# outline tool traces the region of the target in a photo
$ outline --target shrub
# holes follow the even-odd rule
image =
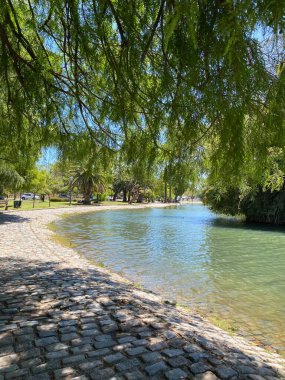
[[[50,200],[52,202],[61,202],[65,201],[65,200],[58,197],[51,197]]]

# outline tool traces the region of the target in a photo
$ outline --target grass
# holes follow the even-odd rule
[[[35,210],[53,208],[51,209],[57,208],[70,207],[69,205],[69,201],[55,202],[50,202],[50,205],[47,199],[43,202],[40,200],[35,200],[34,208],[33,205],[33,201],[31,200],[25,200],[23,201],[22,202],[21,207],[16,210],[24,210],[22,211],[31,210]],[[129,204],[124,202],[118,201],[104,201],[99,203],[96,205],[112,206],[121,205],[125,205]],[[8,206],[8,210],[14,210],[13,204],[13,200],[9,200]],[[77,206],[79,207],[83,205],[79,205],[75,202],[72,202],[71,206]],[[0,210],[5,210],[5,207],[0,207]]]

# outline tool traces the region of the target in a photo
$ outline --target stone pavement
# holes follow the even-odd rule
[[[28,212],[12,212],[0,214],[0,380],[17,379],[126,379],[130,380],[149,379],[193,379],[197,380],[238,379],[263,380],[285,379],[285,361],[276,354],[265,352],[262,348],[250,345],[245,339],[231,336],[196,315],[192,315],[165,303],[155,294],[137,289],[129,282],[117,275],[96,267],[69,248],[59,246],[51,239],[52,233],[44,225],[56,219],[64,212],[82,212],[82,208],[66,210],[44,210]],[[95,210],[91,207],[84,211]]]

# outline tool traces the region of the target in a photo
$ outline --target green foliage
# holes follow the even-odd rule
[[[50,197],[50,202],[63,202],[63,199],[62,198],[54,197]]]
[[[0,193],[1,195],[10,190],[15,190],[20,188],[23,184],[25,182],[23,177],[21,177],[17,171],[10,165],[6,165],[1,167],[0,168]]]
[[[0,24],[0,159],[17,161],[17,157],[21,156],[21,161],[36,157],[42,146],[53,145],[70,154],[79,142],[78,136],[86,133],[94,144],[105,148],[100,157],[105,164],[112,160],[111,153],[123,150],[138,178],[141,173],[149,172],[157,157],[163,154],[166,143],[170,152],[165,163],[181,159],[186,149],[193,156],[206,144],[214,142],[210,159],[215,163],[212,176],[227,177],[234,184],[239,180],[249,156],[254,156],[259,163],[266,160],[267,147],[284,147],[284,61],[277,48],[282,41],[284,28],[284,2],[276,0],[251,2],[182,0],[170,1],[160,0],[106,1],[76,0],[63,2],[55,0],[47,2],[37,1],[3,0],[1,5]],[[268,37],[268,46],[264,46],[257,36],[262,29]],[[9,156],[7,145],[16,146],[21,155],[14,152]],[[272,47],[273,54],[267,54]]]
[[[262,164],[262,172],[258,171],[259,164],[253,161],[249,162],[249,166],[245,168],[241,179],[236,186],[221,180],[214,182],[212,177],[208,177],[203,196],[204,202],[209,205],[213,211],[231,215],[244,214],[248,221],[274,224],[285,223],[285,180],[284,165],[285,161],[284,150],[280,148],[271,148],[267,150],[267,157]]]

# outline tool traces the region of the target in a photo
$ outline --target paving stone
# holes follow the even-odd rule
[[[12,345],[2,345],[4,346],[0,346],[0,357],[3,356],[10,354],[11,354],[15,353],[14,348]],[[1,343],[1,339],[0,341]]]
[[[59,379],[70,375],[71,376],[75,376],[76,374],[76,370],[70,367],[65,367],[54,371],[54,377],[55,379]]]
[[[101,360],[92,360],[94,361],[86,362],[85,362],[79,365],[79,367],[82,371],[86,371],[87,372],[93,370],[94,368],[102,366],[103,364]]]
[[[134,347],[136,348],[131,348],[126,350],[126,351],[128,354],[128,355],[132,356],[144,354],[149,352],[146,348],[142,347]]]
[[[279,378],[274,378],[276,377],[270,379],[269,377],[266,378],[262,376],[254,374],[250,374],[246,376],[248,377],[247,378],[250,380],[276,380]]]
[[[183,356],[178,356],[176,357],[170,358],[167,360],[169,364],[173,367],[177,367],[184,366],[189,364],[189,360],[188,360]]]
[[[0,332],[0,336],[1,346],[4,345],[2,346],[6,345],[9,345],[13,344],[14,338],[13,340],[13,335],[11,333],[7,332],[6,333],[2,333],[2,335]]]
[[[45,348],[46,350],[51,352],[54,351],[64,350],[68,349],[68,345],[63,343],[56,343],[51,345],[45,346]]]
[[[31,368],[31,372],[36,375],[44,372],[51,371],[57,369],[59,369],[61,366],[60,361],[50,361],[48,362],[47,362]]]
[[[156,351],[166,349],[168,346],[166,342],[162,341],[162,342],[150,344],[146,347],[152,351]]]
[[[29,380],[50,380],[50,377],[48,373],[41,373],[43,374],[39,374],[35,376],[29,376]]]
[[[207,371],[201,374],[196,375],[193,380],[219,380],[219,379],[214,373],[210,371]]]
[[[57,331],[39,331],[38,334],[40,338],[51,337],[49,336],[54,336],[58,337],[58,335]]]
[[[205,372],[209,370],[211,370],[211,366],[203,362],[198,362],[189,366],[191,371],[194,375]]]
[[[116,331],[119,329],[117,324],[115,323],[111,323],[113,324],[109,324],[105,326],[102,326],[101,328],[104,333],[108,333]]]
[[[177,337],[176,333],[170,330],[167,330],[163,332],[164,337],[167,339],[172,339]]]
[[[141,364],[140,363],[136,358],[134,359],[129,359],[116,364],[115,366],[118,371],[124,371],[124,372],[129,370]]]
[[[106,363],[111,364],[121,361],[126,358],[125,357],[125,356],[120,353],[115,353],[117,354],[109,355],[103,358],[103,359]]]
[[[26,376],[28,373],[28,369],[26,368],[21,368],[23,369],[19,369],[15,371],[7,373],[5,376],[6,379],[10,379],[17,378],[22,376]]]
[[[34,343],[33,341],[29,341],[24,343],[19,343],[15,345],[15,351],[18,353],[32,349],[34,347]]]
[[[258,369],[258,373],[263,376],[274,376],[274,371],[272,369],[266,368],[264,365],[263,367],[259,367]],[[278,373],[285,378],[285,372],[283,372],[283,375],[278,369]]]
[[[176,380],[183,379],[187,378],[187,373],[182,370],[178,368],[177,368],[166,372],[165,375],[167,379],[172,380]]]
[[[72,356],[66,357],[62,359],[63,364],[69,364],[81,362],[85,360],[85,356],[83,355],[74,355]]]
[[[131,343],[127,343],[118,345],[112,347],[113,351],[124,351],[131,347],[132,347]]]
[[[104,348],[102,349],[95,350],[93,351],[89,351],[86,353],[88,357],[99,357],[104,356],[112,352],[111,351],[109,348]]]
[[[137,346],[144,346],[148,344],[148,341],[145,339],[140,339],[132,341],[132,345]]]
[[[84,330],[97,329],[97,327],[98,327],[96,323],[82,323],[84,324],[80,324],[82,325],[80,326],[82,330]]]
[[[0,326],[0,332],[4,332],[13,330],[17,329],[17,325],[15,324],[8,324],[10,325],[6,325]]]
[[[82,337],[75,339],[68,343],[69,344],[71,343],[72,346],[80,346],[85,344],[89,344],[93,343],[94,339],[94,337],[90,336],[86,337]]]
[[[195,344],[189,344],[183,347],[183,349],[187,352],[192,353],[190,352],[204,351],[201,347]]]
[[[71,320],[63,320],[59,322],[59,326],[62,327],[70,326],[75,325],[77,325],[77,320],[73,319]]]
[[[136,340],[136,338],[132,336],[127,336],[123,337],[119,339],[118,340],[119,343],[122,344],[132,342]]]
[[[137,369],[136,370],[129,372],[127,372],[123,375],[125,376],[127,380],[141,380],[146,379],[146,377],[142,372]]]
[[[48,337],[46,338],[36,339],[35,341],[35,345],[38,347],[42,347],[47,346],[51,344],[58,343],[59,341],[57,337]]]
[[[239,365],[238,368],[238,372],[242,374],[256,374],[258,371],[259,370],[255,367],[244,365]]]
[[[100,332],[98,329],[92,329],[90,330],[84,330],[80,331],[80,335],[81,335],[85,337],[91,336],[95,336],[101,333]]]
[[[29,350],[28,350],[20,353],[19,356],[21,359],[22,360],[38,357],[36,356],[40,356],[41,352],[39,348],[34,348]]]
[[[49,359],[60,359],[65,357],[69,355],[68,351],[64,350],[61,350],[57,351],[49,352],[46,354],[46,358]]]
[[[151,337],[153,334],[154,333],[150,330],[145,330],[147,331],[142,331],[138,333],[138,335],[140,338],[144,338]]]
[[[162,353],[168,357],[173,357],[178,356],[183,354],[185,353],[181,350],[177,349],[165,349],[167,350],[163,350]]]
[[[222,365],[223,366],[218,366],[215,371],[219,377],[223,380],[225,380],[238,375],[238,373],[230,367]]]
[[[0,368],[0,374],[12,372],[18,370],[19,368],[17,364],[8,364],[1,367]]]
[[[61,342],[65,342],[70,341],[79,337],[80,336],[76,333],[70,333],[66,334],[62,334],[60,340],[61,338]]]
[[[91,344],[87,344],[85,345],[84,345],[73,347],[70,349],[73,354],[79,354],[85,352],[92,351],[93,349],[93,348]]]
[[[196,362],[200,361],[209,357],[209,354],[205,352],[193,352],[189,354],[189,359],[190,357],[191,361]]]
[[[62,334],[66,334],[74,332],[77,332],[78,328],[74,325],[70,326],[67,326],[59,329],[59,332]]]
[[[36,357],[34,358],[22,361],[21,362],[21,367],[25,368],[29,368],[40,365],[42,362],[42,360],[38,357]]]
[[[157,352],[149,352],[151,353],[144,354],[142,355],[142,359],[145,363],[149,363],[161,360],[162,358],[161,354]]]
[[[116,377],[114,377],[115,373],[113,369],[109,368],[104,369],[100,370],[99,370],[95,372],[90,374],[91,379],[94,380],[109,380],[113,378],[116,379]]]
[[[108,334],[101,334],[96,336],[95,337],[95,341],[103,342],[108,341],[112,341],[113,339],[112,335]]]
[[[0,368],[8,366],[16,362],[18,362],[19,358],[20,357],[16,354],[11,354],[7,355],[0,357]]]
[[[160,372],[164,371],[168,369],[167,365],[162,361],[155,363],[151,365],[145,367],[145,369],[149,376],[152,376],[156,375]]]
[[[94,347],[98,349],[111,347],[117,344],[116,343],[116,342],[112,340],[107,340],[105,341],[99,342],[95,342],[94,345]]]

